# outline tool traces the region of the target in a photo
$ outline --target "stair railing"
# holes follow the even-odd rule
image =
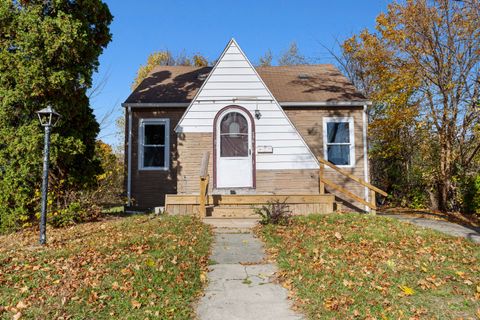
[[[376,193],[377,193],[385,197],[389,195],[384,191],[376,187],[362,179],[351,174],[343,170],[337,166],[326,160],[320,157],[316,157],[320,163],[319,176],[319,188],[320,194],[325,194],[325,186],[327,186],[342,193],[352,199],[370,208],[372,214],[376,214],[377,207],[376,204]],[[344,188],[340,186],[334,182],[330,180],[325,178],[324,173],[325,175],[325,165],[333,169],[344,176],[356,182],[370,190],[370,202],[369,202]]]
[[[208,188],[209,180],[208,167],[210,152],[205,151],[202,157],[200,169],[200,186],[199,191],[200,189],[199,200],[199,215],[201,218],[206,217],[206,209],[208,198]]]

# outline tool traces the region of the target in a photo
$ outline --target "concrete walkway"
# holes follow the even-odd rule
[[[211,259],[215,263],[211,266],[208,275],[209,283],[204,296],[201,299],[196,309],[198,318],[202,320],[259,319],[286,320],[303,319],[300,315],[291,310],[291,304],[287,297],[287,290],[272,281],[277,268],[272,264],[266,263],[264,251],[262,243],[252,235],[251,228],[255,221],[250,223],[233,221],[229,224],[227,219],[220,219],[217,223],[210,219],[206,223],[214,225],[216,238]]]
[[[444,233],[450,235],[458,237],[463,237],[471,240],[474,242],[480,243],[480,232],[479,228],[469,227],[464,226],[449,222],[445,221],[428,219],[426,218],[418,218],[409,216],[401,215],[381,214],[382,216],[394,218],[414,224],[419,226],[436,230]]]

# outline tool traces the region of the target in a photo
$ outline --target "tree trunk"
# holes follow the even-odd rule
[[[438,199],[438,193],[428,190],[427,192],[428,192],[431,204],[430,207],[430,209],[434,211],[439,210]]]
[[[449,196],[452,184],[452,157],[451,144],[449,140],[448,129],[447,127],[447,134],[441,135],[440,142],[440,171],[438,177],[437,185],[438,199],[438,208],[440,211],[447,212],[449,209]]]

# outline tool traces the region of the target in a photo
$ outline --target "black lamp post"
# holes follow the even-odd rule
[[[40,121],[41,125],[45,128],[44,147],[43,170],[42,193],[41,211],[40,226],[40,239],[39,241],[41,245],[46,245],[46,219],[47,205],[48,183],[49,158],[50,142],[50,136],[51,128],[56,125],[60,116],[51,106],[47,106],[49,107],[43,109],[36,112]]]

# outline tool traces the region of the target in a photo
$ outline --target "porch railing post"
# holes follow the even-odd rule
[[[201,218],[206,217],[206,206],[208,198],[208,187],[209,179],[208,170],[209,154],[211,154],[207,151],[208,152],[204,152],[202,159],[200,170],[199,203],[199,215]]]
[[[324,177],[324,164],[322,163],[320,163],[319,176],[319,193],[321,194],[325,194],[325,185],[323,181]]]
[[[371,209],[370,213],[374,215],[376,215],[376,208],[377,210],[376,201],[376,192],[374,190],[370,190],[370,195]]]

